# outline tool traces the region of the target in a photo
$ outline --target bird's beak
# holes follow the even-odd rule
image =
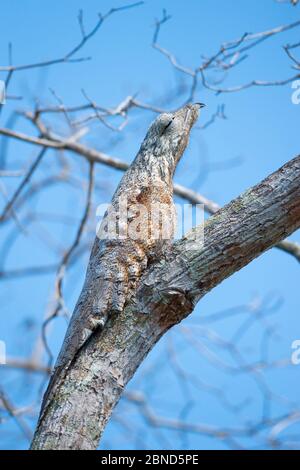
[[[206,106],[204,103],[194,103],[200,107],[198,108],[202,108]]]

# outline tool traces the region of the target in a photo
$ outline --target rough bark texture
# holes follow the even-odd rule
[[[31,449],[95,449],[106,423],[124,388],[147,354],[165,332],[192,312],[196,303],[209,291],[229,276],[300,227],[300,157],[297,157],[254,187],[220,210],[204,224],[204,246],[202,240],[203,227],[198,227],[170,248],[167,257],[163,255],[149,263],[127,297],[125,305],[118,314],[110,315],[102,329],[98,328],[68,366],[54,394],[43,409]],[[91,282],[79,307],[91,306],[98,295],[99,286],[97,282]],[[95,276],[97,267],[89,276]]]

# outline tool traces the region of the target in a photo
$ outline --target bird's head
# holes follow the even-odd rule
[[[193,104],[189,104],[172,113],[163,113],[159,115],[151,125],[142,145],[141,150],[151,153],[156,158],[164,157],[173,162],[174,168],[180,159],[188,143],[190,132],[199,115],[200,109],[205,106],[203,103],[197,103]]]

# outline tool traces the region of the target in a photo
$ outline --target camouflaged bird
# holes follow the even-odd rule
[[[54,396],[59,385],[63,380],[68,369],[81,348],[85,346],[95,331],[104,327],[109,317],[123,311],[126,302],[135,290],[136,284],[152,258],[160,256],[174,236],[176,217],[173,199],[173,173],[188,143],[190,132],[198,116],[202,103],[187,105],[173,113],[164,113],[158,116],[150,127],[135,159],[123,177],[113,197],[112,202],[103,219],[92,249],[84,285],[66,333],[65,339],[44,397],[41,416],[47,404]],[[93,296],[89,295],[90,292],[97,293]]]

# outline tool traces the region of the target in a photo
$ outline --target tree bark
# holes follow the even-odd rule
[[[203,226],[198,226],[171,247],[167,257],[162,258],[148,267],[123,312],[110,318],[102,331],[94,335],[91,341],[80,351],[67,374],[55,400],[51,402],[39,422],[32,445],[32,449],[96,449],[105,426],[126,385],[147,354],[167,330],[190,314],[199,300],[208,292],[221,282],[300,227],[300,155],[261,182],[231,202],[206,221],[204,225],[204,245],[202,241]],[[95,292],[91,291],[89,295],[94,296]]]

